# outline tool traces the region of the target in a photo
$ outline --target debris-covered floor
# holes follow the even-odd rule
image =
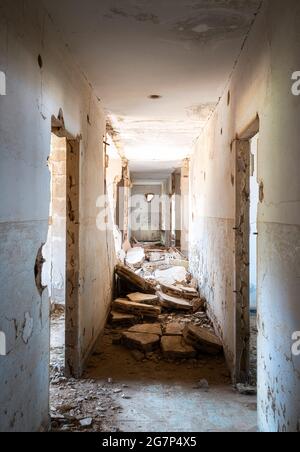
[[[63,377],[62,348],[59,343],[59,336],[63,344],[64,317],[61,312],[55,313],[52,326],[53,334],[51,360],[51,405],[52,429],[62,431],[134,431],[171,432],[234,431],[255,431],[256,421],[256,396],[243,395],[232,387],[221,344],[206,313],[206,304],[197,291],[197,286],[188,272],[188,262],[178,250],[150,249],[148,244],[128,249],[123,261],[116,267],[118,297],[113,303],[104,337],[100,338],[82,380],[68,380]]]

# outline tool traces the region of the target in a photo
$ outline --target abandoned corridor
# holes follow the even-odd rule
[[[112,0],[77,2],[69,0],[0,0],[0,254],[1,258],[0,347],[0,432],[76,431],[123,432],[297,432],[300,428],[299,280],[300,252],[299,118],[300,114],[300,3],[296,0],[209,0]]]

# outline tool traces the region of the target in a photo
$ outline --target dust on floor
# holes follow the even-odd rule
[[[98,342],[94,353],[82,378],[78,380],[64,378],[61,366],[61,353],[58,354],[56,364],[55,349],[52,350],[51,385],[50,393],[52,424],[52,431],[99,432],[246,432],[256,430],[256,397],[240,395],[231,385],[229,374],[223,356],[204,356],[197,360],[175,361],[158,360],[150,356],[141,360],[132,351],[115,343],[116,336],[120,331],[107,327],[104,335]],[[64,329],[64,317],[60,316],[60,321],[56,316],[55,323],[56,335],[60,327],[62,338]],[[208,387],[198,383],[204,380],[208,381]]]
[[[216,335],[206,311],[206,302],[201,297],[188,270],[188,262],[178,250],[152,249],[144,245],[133,248],[129,246],[123,262],[116,267],[117,283],[120,297],[113,302],[109,323],[102,338],[98,342],[83,377],[78,380],[64,378],[64,316],[62,312],[55,312],[52,321],[51,358],[51,388],[50,392],[52,425],[54,431],[142,432],[239,432],[256,431],[256,397],[247,395],[242,387],[242,394],[233,388],[222,350],[222,345]],[[247,392],[253,393],[253,388],[246,388]],[[252,352],[256,348],[252,342]]]

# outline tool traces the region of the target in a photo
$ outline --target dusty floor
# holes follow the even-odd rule
[[[50,394],[51,404],[52,429],[61,431],[144,432],[247,432],[256,430],[256,398],[252,396],[241,396],[231,386],[228,372],[223,357],[203,357],[199,360],[180,362],[168,362],[161,360],[156,355],[142,361],[137,360],[132,352],[120,345],[113,345],[118,331],[107,328],[104,337],[100,339],[85,374],[81,380],[65,379],[63,375],[63,340],[64,318],[57,315],[52,321],[51,384]],[[199,387],[199,382],[205,378],[209,384],[209,389]]]

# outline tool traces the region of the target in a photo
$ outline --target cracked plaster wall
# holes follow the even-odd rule
[[[82,365],[103,328],[111,298],[112,269],[114,264],[114,247],[112,233],[96,229],[96,220],[99,210],[96,205],[97,198],[104,193],[103,137],[105,133],[105,119],[101,106],[88,82],[67,51],[51,20],[38,0],[12,2],[0,0],[0,70],[6,74],[6,96],[0,97],[0,145],[1,155],[0,178],[0,287],[1,291],[0,312],[0,331],[6,335],[7,356],[0,356],[0,431],[37,431],[48,426],[49,344],[49,304],[48,291],[42,287],[41,276],[42,259],[36,260],[38,252],[47,239],[50,196],[50,175],[47,165],[47,159],[50,153],[51,116],[63,110],[66,128],[73,137],[81,136],[80,151],[80,227],[79,320],[79,360]]]
[[[299,129],[300,97],[291,95],[292,73],[300,68],[299,44],[300,40],[299,22],[300,18],[300,3],[295,0],[290,0],[283,6],[280,0],[265,1],[247,41],[228,86],[215,112],[199,138],[191,164],[191,180],[192,194],[190,244],[191,268],[199,280],[201,291],[207,297],[213,317],[223,339],[229,364],[233,370],[235,357],[234,323],[235,319],[234,274],[234,248],[235,204],[234,178],[235,170],[234,148],[230,143],[260,114],[260,134],[258,152],[258,181],[260,185],[260,199],[258,217],[258,418],[260,431],[299,431],[300,405],[300,357],[292,356],[291,352],[293,331],[300,331],[299,291],[300,245],[300,181],[299,176],[300,156],[299,151],[300,133]]]

